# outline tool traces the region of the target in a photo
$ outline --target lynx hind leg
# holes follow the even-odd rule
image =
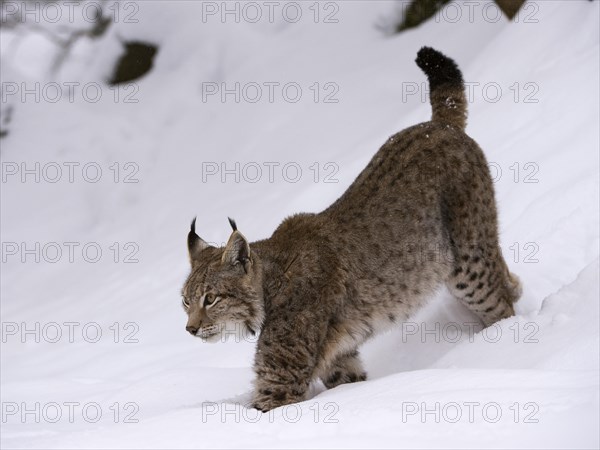
[[[367,377],[366,372],[365,372],[357,350],[337,356],[331,365],[327,373],[321,377],[323,382],[328,389],[330,389],[341,384],[361,381],[365,381]]]
[[[513,303],[519,299],[522,291],[521,284],[517,276],[510,273],[499,249],[495,248],[491,251],[486,251],[478,246],[470,246],[470,248],[459,250],[455,268],[447,282],[448,287],[454,296],[458,299],[473,312],[488,326],[500,320],[514,315]]]

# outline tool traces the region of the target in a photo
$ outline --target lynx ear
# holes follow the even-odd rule
[[[233,265],[241,264],[247,274],[248,272],[248,268],[251,263],[249,243],[243,235],[237,229],[233,220],[229,219],[234,230],[230,237],[223,253],[222,260],[223,263],[229,263]]]
[[[191,228],[187,238],[188,249],[190,261],[193,265],[194,260],[197,260],[201,251],[210,246],[196,234],[195,229],[196,218],[194,218],[191,224]]]

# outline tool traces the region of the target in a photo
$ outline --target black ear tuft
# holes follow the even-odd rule
[[[237,225],[235,221],[236,220],[232,220],[234,219],[228,217],[228,220],[233,230],[233,231],[237,231]]]
[[[190,230],[187,237],[187,243],[190,261],[193,264],[195,260],[199,258],[200,252],[210,246],[196,234],[195,230],[196,218],[194,218],[191,224]]]
[[[196,249],[196,244],[197,244],[199,239],[200,239],[195,230],[196,220],[197,217],[194,217],[193,221],[192,219],[190,230],[188,234],[188,249],[192,254]]]

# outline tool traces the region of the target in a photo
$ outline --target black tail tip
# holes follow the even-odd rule
[[[462,73],[455,62],[440,52],[430,47],[423,46],[417,54],[416,63],[428,77],[431,90],[443,84],[448,84],[462,86],[463,84]]]
[[[439,51],[431,47],[424,46],[417,52],[417,64],[419,64],[419,61],[425,61],[431,60],[435,58],[448,58]]]

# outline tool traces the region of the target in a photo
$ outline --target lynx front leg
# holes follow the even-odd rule
[[[265,412],[280,406],[303,401],[313,376],[316,360],[314,355],[318,355],[317,339],[312,339],[311,332],[304,327],[290,327],[284,320],[278,324],[272,325],[262,332],[258,343],[254,369],[256,374],[255,389],[253,407]]]
[[[366,381],[367,375],[364,369],[357,350],[353,350],[355,351],[337,356],[327,373],[321,378],[326,387],[330,389],[341,384],[362,381]]]

